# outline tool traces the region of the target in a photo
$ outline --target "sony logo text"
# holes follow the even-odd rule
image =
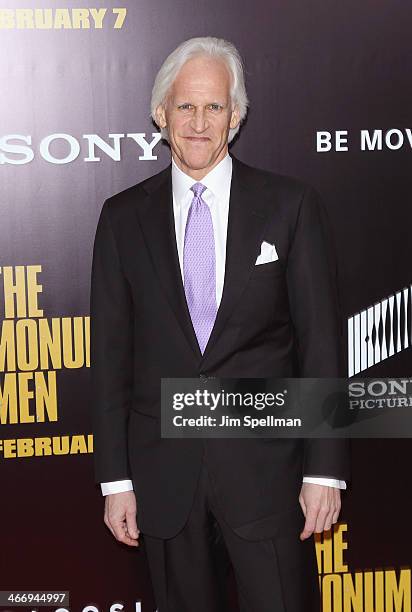
[[[64,133],[55,133],[44,137],[37,146],[33,144],[31,135],[17,134],[10,134],[0,137],[0,164],[23,165],[30,163],[37,154],[48,163],[57,164],[68,164],[77,159],[82,151],[82,144],[75,136]],[[100,154],[102,153],[114,161],[121,161],[121,141],[126,138],[131,140],[136,144],[139,155],[138,159],[142,161],[157,160],[157,156],[152,152],[161,139],[161,135],[157,132],[151,134],[151,140],[147,139],[146,133],[118,133],[108,134],[106,140],[97,134],[85,134],[81,136],[86,155],[82,158],[84,162],[101,162]],[[56,147],[59,153],[57,154]]]

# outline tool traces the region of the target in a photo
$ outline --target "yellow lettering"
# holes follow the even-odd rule
[[[365,604],[365,612],[374,612],[374,575],[372,571],[368,571],[364,573],[364,582]]]
[[[84,364],[84,341],[83,322],[82,317],[74,317],[73,319],[66,317],[62,319],[63,354],[63,363],[66,368],[81,368]],[[72,334],[72,320],[74,330]]]
[[[53,28],[53,16],[52,9],[48,8],[44,9],[35,9],[35,24],[37,29],[49,29]]]
[[[29,407],[29,400],[33,399],[34,395],[33,391],[29,387],[29,382],[33,380],[33,375],[30,371],[30,373],[19,373],[18,378],[19,405],[20,415],[20,423],[31,423],[35,421],[34,415],[30,414]]]
[[[46,437],[42,438],[38,437],[40,438],[35,438],[35,452],[36,456],[41,456],[52,455],[51,442],[50,438]]]
[[[57,409],[57,392],[56,371],[51,371],[45,372],[39,371],[35,372],[36,406],[36,418],[37,422],[46,422],[46,412],[47,414],[47,420],[50,422],[54,422],[58,420]],[[47,375],[47,384],[46,382],[45,375]]]
[[[321,573],[329,574],[333,572],[333,542],[330,530],[329,532],[314,533],[318,570]]]
[[[70,16],[68,9],[56,9],[55,14],[54,28],[56,29],[60,29],[62,28],[67,29],[71,29],[72,27]]]
[[[7,439],[3,441],[4,455],[5,458],[15,458],[16,456],[16,440],[14,439]]]
[[[27,279],[28,301],[28,317],[39,317],[43,316],[43,310],[38,308],[38,293],[41,293],[43,289],[43,286],[37,282],[37,275],[41,273],[42,269],[41,265],[32,265],[27,267]]]
[[[126,8],[113,8],[112,10],[113,14],[117,15],[117,17],[114,25],[114,29],[121,29],[123,25],[126,16],[127,10]]]
[[[33,13],[33,9],[16,9],[16,21],[18,29],[34,29]]]
[[[81,28],[86,29],[90,29],[89,14],[89,10],[84,8],[73,8],[72,11],[73,29],[79,29]]]
[[[50,359],[53,369],[61,369],[62,365],[61,354],[61,341],[60,318],[53,318],[51,321],[51,330],[47,319],[38,319],[39,350],[40,354],[39,356],[40,366],[43,369],[49,369],[50,365]]]
[[[16,369],[16,354],[14,325],[14,321],[10,320],[3,320],[0,342],[0,372],[8,371],[12,371]]]
[[[400,572],[399,580],[399,584],[398,586],[395,570],[387,570],[385,573],[385,612],[411,612],[411,569],[402,569]]]
[[[87,448],[85,440],[85,437],[82,435],[74,435],[72,438],[71,446],[70,450],[70,454],[85,453],[87,453]]]
[[[348,571],[348,566],[344,564],[343,555],[343,551],[348,548],[347,542],[343,540],[343,535],[347,530],[347,524],[339,523],[333,524],[333,536],[334,558],[334,572],[343,573]]]
[[[86,367],[90,367],[90,316],[88,316],[84,318],[85,337],[85,346],[84,344],[85,352],[85,363]]]
[[[349,573],[343,573],[344,606],[344,612],[352,612],[352,610],[362,610],[363,602],[363,572],[357,572],[354,574],[355,580],[355,586],[353,583],[353,575]]]
[[[374,612],[384,612],[384,571],[375,571],[375,605]]]
[[[12,9],[7,9],[3,8],[5,9],[0,9],[0,29],[12,29],[15,27],[15,23],[14,14]]]
[[[33,440],[34,439],[18,439],[17,442],[17,456],[20,457],[30,457],[34,455]]]
[[[322,587],[322,610],[333,610],[333,612],[342,612],[342,585],[341,576],[337,574],[328,574],[323,578]]]
[[[63,436],[61,437],[53,437],[53,454],[56,455],[62,455],[69,454],[70,449],[69,444],[69,436]]]
[[[16,282],[13,282],[13,267],[9,266],[4,266],[0,271],[3,270],[4,299],[5,307],[5,318],[21,318],[27,316],[26,305],[26,287],[24,266],[14,266]],[[17,314],[15,311],[15,305],[14,296],[16,296],[17,308]]]
[[[103,26],[103,20],[105,16],[107,9],[105,8],[96,9],[94,8],[90,8],[90,13],[94,21],[96,30],[97,29],[101,29]]]
[[[15,424],[19,422],[18,415],[17,388],[17,377],[16,373],[8,373],[4,375],[3,389],[0,385],[0,424]]]
[[[17,359],[19,369],[26,371],[32,371],[38,368],[38,331],[36,321],[32,319],[23,319],[16,322],[16,337]]]

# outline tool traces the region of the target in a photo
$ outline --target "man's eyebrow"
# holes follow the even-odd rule
[[[229,103],[227,102],[215,100],[212,100],[205,103],[204,106],[207,106],[212,104],[216,104],[224,107]],[[195,103],[188,101],[190,100],[176,100],[175,99],[174,104],[179,105],[177,106],[184,104],[189,104],[193,106],[203,106],[203,104],[199,105],[193,104]]]

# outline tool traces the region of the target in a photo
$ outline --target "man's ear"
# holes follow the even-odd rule
[[[232,129],[236,128],[239,124],[240,120],[240,115],[238,106],[235,106],[233,110],[232,110],[230,122],[230,128]]]
[[[163,105],[159,105],[156,109],[155,113],[156,121],[157,125],[161,128],[165,128],[167,125],[165,108]]]

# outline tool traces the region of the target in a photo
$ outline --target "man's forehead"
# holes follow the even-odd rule
[[[205,89],[214,88],[227,88],[230,84],[230,74],[228,69],[224,62],[220,60],[212,58],[205,58],[201,57],[188,60],[182,67],[177,74],[172,86],[174,89],[187,88],[201,91]]]
[[[225,99],[229,96],[230,92],[228,87],[221,86],[215,87],[211,86],[207,87],[207,86],[198,87],[195,85],[191,86],[189,85],[187,86],[179,86],[171,88],[171,96],[175,99],[190,96],[194,98],[199,97],[209,97],[216,98],[216,97]]]
[[[194,81],[188,80],[190,81],[179,81],[174,83],[171,88],[170,94],[174,99],[190,97],[195,98],[205,97],[218,98],[224,100],[228,99],[230,95],[230,88],[228,82],[211,82],[206,80]]]

